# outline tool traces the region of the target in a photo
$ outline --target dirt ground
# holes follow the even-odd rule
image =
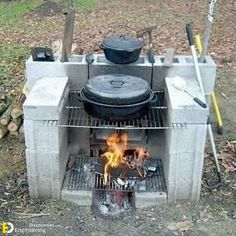
[[[206,145],[206,150],[200,203],[188,203],[184,202],[173,205],[162,205],[158,207],[136,210],[133,215],[114,220],[97,217],[90,208],[78,206],[70,203],[48,199],[33,200],[29,199],[25,161],[24,144],[20,143],[18,137],[8,136],[0,141],[0,221],[6,221],[13,222],[18,231],[17,235],[53,235],[58,236],[89,235],[93,236],[118,235],[207,235],[236,235],[236,143],[231,141],[236,141],[236,65],[235,42],[234,38],[236,21],[234,13],[236,9],[235,2],[229,0],[224,3],[219,2],[213,36],[209,46],[209,53],[215,60],[218,66],[216,87],[215,89],[223,119],[224,135],[215,134],[216,142],[219,153],[219,159],[225,182],[224,186],[210,189],[207,182],[214,182],[216,178],[209,145]],[[76,50],[80,53],[90,51],[99,52],[99,44],[104,36],[113,32],[121,24],[127,24],[132,28],[142,28],[148,25],[157,24],[158,28],[154,35],[154,46],[156,54],[164,53],[166,48],[175,45],[177,53],[190,53],[186,40],[186,36],[184,32],[185,23],[193,21],[195,30],[202,32],[206,17],[207,1],[203,0],[190,1],[186,0],[177,0],[173,6],[173,1],[140,1],[117,1],[100,1],[99,9],[91,11],[78,11],[76,20],[74,41],[78,44]],[[29,46],[42,45],[50,45],[56,40],[61,39],[63,28],[63,18],[60,14],[61,6],[52,4],[35,10],[23,16],[26,27],[22,29],[12,30],[11,35],[0,34],[0,40]],[[216,130],[214,119],[212,126]],[[55,11],[48,10],[51,6]],[[44,33],[47,27],[47,34]]]

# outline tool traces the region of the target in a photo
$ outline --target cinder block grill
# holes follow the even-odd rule
[[[110,197],[122,197],[132,200],[126,204],[138,207],[144,207],[156,205],[166,201],[173,202],[180,200],[197,201],[200,195],[201,182],[208,112],[193,101],[192,97],[182,91],[177,90],[173,85],[173,77],[180,76],[185,80],[188,91],[203,100],[195,75],[194,67],[190,56],[176,56],[172,67],[164,67],[162,56],[154,56],[156,61],[153,65],[149,63],[147,57],[141,56],[137,62],[127,65],[118,65],[108,62],[102,54],[95,54],[93,62],[88,70],[84,55],[76,55],[69,58],[69,62],[61,63],[60,58],[56,58],[55,62],[34,62],[30,57],[26,64],[26,70],[27,78],[30,89],[30,93],[24,105],[27,168],[30,194],[34,198],[51,196],[57,198],[74,202],[81,205],[91,205],[96,202],[95,195],[99,200],[110,199],[106,192],[110,192]],[[157,97],[157,102],[151,106],[146,115],[137,119],[122,121],[106,121],[89,115],[77,97],[89,78],[100,74],[117,74],[121,73],[141,77],[153,86],[152,88]],[[105,186],[103,172],[92,169],[90,163],[99,158],[100,152],[106,148],[106,140],[112,132],[125,132],[128,136],[128,150],[135,150],[138,146],[149,152],[150,159],[155,159],[157,163],[155,174],[140,180],[133,186],[121,186],[116,184],[118,176],[111,176],[109,183]],[[200,64],[204,89],[207,102],[214,87],[216,71],[216,65],[209,56],[204,63]],[[126,178],[131,181],[135,179],[134,175]],[[127,193],[124,197],[120,192]]]

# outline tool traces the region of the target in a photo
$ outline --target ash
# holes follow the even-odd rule
[[[107,190],[96,190],[95,193],[93,207],[94,213],[103,217],[109,217],[110,219],[115,218],[121,218],[126,216],[131,215],[134,209],[134,192],[115,191]]]

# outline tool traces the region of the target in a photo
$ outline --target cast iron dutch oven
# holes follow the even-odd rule
[[[131,76],[127,75],[115,74],[109,75],[102,75],[94,77],[88,80],[87,84],[81,92],[80,96],[83,102],[86,111],[93,116],[101,118],[107,120],[121,120],[134,119],[142,116],[146,113],[154,99],[154,94],[146,81],[138,77]]]
[[[121,64],[128,64],[136,61],[139,57],[142,49],[144,45],[144,43],[141,39],[134,38],[127,36],[122,35],[120,36],[114,36],[106,37],[101,45],[102,50],[103,49],[106,59],[114,63]]]

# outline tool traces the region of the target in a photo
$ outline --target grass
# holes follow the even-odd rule
[[[10,3],[2,2],[0,2],[0,29],[3,28],[1,29],[8,27],[18,27],[22,21],[22,16],[26,13],[30,11],[31,11],[42,3],[42,0],[37,0],[39,1],[33,0],[31,1],[26,1],[16,2],[14,1]]]
[[[89,11],[95,11],[99,8],[99,4],[97,0],[63,0],[64,4],[67,5],[71,3],[72,1],[75,4],[78,9],[78,10]]]
[[[19,45],[9,45],[5,43],[1,43],[0,46],[0,53],[1,57],[0,66],[0,76],[1,80],[0,83],[6,85],[6,86],[11,84],[11,83],[10,79],[14,76],[18,74],[19,74],[19,72],[23,70],[25,59],[26,57],[29,53],[29,49],[23,46]]]
[[[22,71],[23,67],[24,60],[29,51],[25,46],[17,45],[13,45],[9,43],[5,42],[0,42],[0,53],[1,57],[0,64],[0,84],[5,83],[3,84],[7,85],[12,82],[9,80],[15,75],[19,74],[19,71]],[[8,34],[15,29],[20,29],[24,26],[24,22],[22,16],[27,12],[31,11],[42,3],[41,0],[36,1],[36,0],[26,1],[0,2],[0,31],[5,32],[3,33]]]
[[[21,17],[26,13],[29,11],[33,10],[35,7],[39,6],[42,2],[43,1],[38,1],[32,0],[34,1],[26,1],[7,3],[0,3],[0,17],[3,18],[10,20],[15,20],[20,18],[18,17]]]

